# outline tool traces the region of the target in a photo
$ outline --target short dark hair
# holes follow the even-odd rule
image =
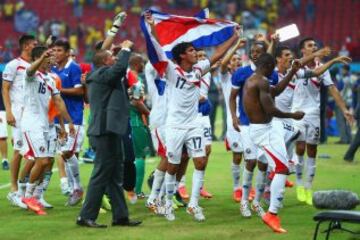
[[[33,48],[31,53],[31,57],[32,61],[34,61],[42,56],[42,55],[48,48],[44,46],[37,46]]]
[[[101,41],[98,41],[95,43],[94,48],[96,51],[101,50],[102,46],[104,42],[104,40],[99,40]]]
[[[282,52],[286,50],[290,50],[291,52],[291,48],[289,46],[283,45],[281,45],[277,47],[275,51],[275,58],[280,57],[282,56]]]
[[[70,50],[70,45],[68,41],[64,39],[59,39],[55,41],[54,46],[61,47],[67,52]]]
[[[274,57],[270,54],[266,53],[262,53],[264,54],[261,54],[259,58],[257,60],[255,64],[257,68],[261,68],[271,64],[274,66],[275,66],[275,61]]]
[[[350,65],[344,65],[341,67],[345,70],[350,71]]]
[[[193,44],[189,42],[183,42],[178,44],[172,49],[171,53],[172,52],[173,59],[179,64],[180,64],[181,60],[180,54],[185,54],[186,50],[190,47],[193,47]]]
[[[299,50],[303,49],[305,45],[306,42],[309,41],[314,41],[316,40],[312,37],[306,37],[301,40],[300,41],[298,46]]]
[[[108,50],[101,49],[97,51],[96,51],[93,57],[93,63],[96,68],[98,68],[104,65],[103,62],[108,53]]]
[[[19,44],[20,50],[22,50],[25,44],[29,43],[30,41],[34,41],[37,39],[32,35],[25,34],[23,35],[19,38]]]

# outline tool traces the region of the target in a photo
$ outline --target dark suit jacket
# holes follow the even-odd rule
[[[122,135],[125,134],[128,126],[129,112],[129,102],[126,94],[126,90],[123,85],[122,81],[126,74],[130,52],[125,50],[121,50],[118,55],[118,59],[114,65],[110,67],[109,66],[105,66],[98,68],[89,75],[88,76],[86,81],[88,88],[89,101],[91,108],[92,119],[89,125],[88,132],[88,136],[98,136],[109,133],[113,133]]]

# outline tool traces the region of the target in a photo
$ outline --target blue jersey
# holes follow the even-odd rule
[[[247,79],[254,73],[255,69],[256,68],[252,65],[247,65],[249,66],[241,67],[234,72],[231,79],[233,88],[239,89],[239,100],[238,104],[240,116],[239,115],[240,124],[243,125],[249,125],[249,120],[247,114],[246,114],[244,109],[242,100],[243,98],[243,88]],[[269,76],[270,85],[276,85],[278,82],[278,76],[277,72],[273,71],[270,77]]]
[[[52,68],[52,72],[56,73],[60,77],[61,81],[62,88],[66,89],[67,88],[73,88],[82,87],[81,80],[81,70],[80,66],[70,59],[62,70],[55,67]],[[66,106],[68,112],[74,124],[78,125],[82,125],[83,117],[84,103],[83,96],[73,96],[65,95],[61,94]],[[55,119],[55,123],[58,123],[58,119]]]

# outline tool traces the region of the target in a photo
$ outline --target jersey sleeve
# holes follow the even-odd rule
[[[82,87],[81,80],[81,74],[82,74],[80,66],[76,64],[72,64],[71,69],[71,80],[74,88],[77,88]]]
[[[242,72],[242,69],[241,68],[239,69],[235,72],[234,73],[232,76],[231,80],[232,84],[232,88],[237,89],[239,89],[243,84],[244,80],[244,76]]]
[[[203,75],[207,73],[210,69],[210,61],[207,59],[200,61],[194,65],[195,68],[199,68],[202,74]]]
[[[2,75],[3,80],[11,82],[15,79],[17,67],[15,61],[13,61],[9,62],[5,67]]]
[[[320,78],[325,86],[329,86],[334,84],[331,77],[330,73],[327,69],[320,77]]]
[[[278,73],[277,71],[273,71],[270,77],[271,83],[271,85],[275,85],[278,84],[279,80]]]

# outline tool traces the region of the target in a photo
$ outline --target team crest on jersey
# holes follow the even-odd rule
[[[247,148],[246,151],[247,154],[250,154],[251,153],[251,149],[249,148]]]
[[[41,153],[45,152],[45,147],[42,146],[39,148],[40,152],[43,152]]]

